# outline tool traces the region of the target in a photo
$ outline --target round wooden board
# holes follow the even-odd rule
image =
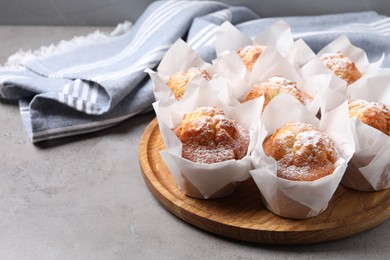
[[[213,200],[204,200],[192,198],[184,195],[177,187],[171,175],[160,156],[159,151],[165,149],[160,133],[156,118],[149,125],[145,131],[140,144],[140,163],[144,178],[148,186],[154,195],[165,208],[188,223],[213,233],[235,239],[254,242],[276,244],[303,244],[316,243],[340,239],[365,231],[389,219],[390,215],[390,189],[377,192],[362,192],[351,190],[340,185],[330,202],[326,211],[314,218],[303,220],[296,220],[279,217],[266,209],[261,200],[260,193],[252,179],[246,181],[239,185],[237,190],[227,197]]]

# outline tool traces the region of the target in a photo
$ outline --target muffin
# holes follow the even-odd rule
[[[364,100],[359,99],[357,100],[349,102],[349,116],[352,117],[357,116],[360,121],[366,124],[379,130],[387,135],[390,135],[390,111],[384,104],[373,102],[368,102]]]
[[[248,45],[237,50],[237,54],[239,55],[243,62],[247,70],[251,72],[253,68],[254,64],[263,51],[266,49],[266,46],[262,45],[255,44],[253,45]]]
[[[332,71],[339,77],[347,82],[348,84],[349,85],[353,83],[361,77],[362,75],[358,69],[355,65],[355,64],[350,58],[345,56],[342,52],[338,52],[336,53],[325,53],[320,56],[320,59],[325,66]]]
[[[239,160],[246,156],[249,143],[249,131],[240,125],[235,121],[228,118],[221,109],[213,107],[199,107],[191,113],[184,115],[183,119],[179,126],[175,129],[175,133],[182,143],[182,157],[194,162],[210,164],[234,159]]]
[[[314,126],[309,124],[296,122],[291,122],[277,130],[274,134],[266,139],[263,143],[263,148],[266,155],[274,158],[277,162],[277,176],[292,181],[313,181],[326,176],[332,174],[335,168],[334,164],[340,156],[334,146],[333,142],[326,134],[321,132]]]
[[[280,76],[276,76],[270,78],[264,82],[255,84],[249,91],[245,96],[241,102],[245,102],[264,95],[264,103],[263,110],[274,97],[281,93],[287,93],[292,95],[299,100],[302,104],[306,104],[312,100],[312,97],[297,88],[297,83]]]
[[[176,99],[179,100],[182,98],[189,82],[192,80],[195,75],[200,75],[206,80],[210,80],[211,78],[209,74],[206,70],[199,69],[199,68],[192,67],[185,71],[180,71],[171,76],[168,82],[167,81],[167,86],[171,89],[174,94]]]

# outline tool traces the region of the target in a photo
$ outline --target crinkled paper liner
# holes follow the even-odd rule
[[[306,43],[301,40],[294,42],[289,25],[283,21],[279,21],[255,37],[253,40],[240,31],[230,23],[226,22],[221,25],[217,33],[216,42],[216,48],[217,58],[214,63],[224,63],[223,70],[215,71],[220,75],[229,78],[229,75],[234,75],[234,77],[239,77],[243,80],[247,80],[254,72],[247,71],[237,52],[238,49],[250,45],[257,44],[271,47],[278,51],[290,64],[296,68],[299,68],[313,58],[315,55]],[[263,57],[263,53],[254,64],[254,68],[256,67],[257,63]]]
[[[390,137],[376,129],[363,123],[355,117],[351,119],[351,120],[356,146],[356,151],[349,164],[345,175],[342,180],[342,184],[350,188],[362,191],[376,191],[385,189],[390,187]]]
[[[156,72],[150,69],[145,70],[150,76],[153,82],[153,91],[155,98],[157,101],[161,100],[175,102],[176,100],[174,95],[170,88],[166,85],[170,77],[176,73],[182,71],[187,71],[189,68],[194,67],[204,69],[209,72],[210,76],[214,74],[211,64],[207,63],[201,59],[199,55],[188,45],[182,39],[178,39],[169,49],[164,56],[158,67]],[[185,95],[191,95],[186,92],[191,92],[192,86],[196,86],[202,84],[206,81],[201,75],[195,75],[191,81],[184,94]]]
[[[260,45],[271,46],[275,48],[286,56],[294,43],[290,28],[288,24],[283,21],[279,21],[273,25],[263,32],[256,36],[253,40],[240,31],[229,22],[226,22],[221,25],[217,33],[216,44],[215,42],[217,56],[226,51],[235,53],[239,49],[248,45],[258,44]]]
[[[268,105],[261,118],[262,124],[260,134],[259,141],[252,155],[252,159],[255,169],[250,172],[262,195],[263,201],[267,208],[276,214],[285,217],[297,219],[303,219],[313,217],[324,211],[327,207],[329,201],[333,195],[345,171],[348,162],[354,151],[354,144],[348,119],[348,105],[346,101],[342,105],[331,111],[322,113],[321,122],[298,101],[290,95],[280,94]],[[302,122],[312,124],[316,126],[323,132],[327,133],[334,142],[337,149],[341,156],[335,164],[335,169],[333,174],[327,176],[311,182],[299,181],[290,181],[276,176],[277,166],[276,160],[266,155],[263,150],[262,144],[268,133],[273,133],[279,128],[292,121]]]
[[[357,117],[350,119],[351,125],[355,139],[356,149],[355,153],[351,160],[343,179],[342,184],[350,188],[362,191],[376,191],[385,189],[390,187],[390,137],[378,130],[361,122]],[[366,79],[358,84],[350,93],[350,100],[362,99],[371,102],[379,102],[386,105],[389,109],[390,105],[390,71],[383,71],[371,77]]]
[[[354,90],[355,85],[359,85],[359,82],[363,81],[377,73],[383,61],[384,57],[383,55],[377,62],[369,63],[367,56],[365,51],[353,45],[345,35],[342,35],[336,39],[323,48],[320,52],[318,52],[317,56],[305,64],[300,70],[302,77],[306,78],[314,75],[323,74],[335,74],[330,70],[321,62],[319,58],[322,54],[327,53],[334,53],[341,52],[352,60],[362,75],[362,77],[353,83],[347,87],[346,81],[336,76],[333,80],[334,81],[332,84],[336,90],[344,94],[348,91]]]
[[[250,178],[249,170],[252,169],[252,165],[250,155],[257,141],[258,133],[258,121],[259,123],[263,99],[256,99],[252,101],[232,107],[222,103],[215,95],[210,95],[214,84],[219,82],[211,81],[194,89],[191,96],[186,96],[178,102],[172,103],[161,101],[153,103],[159,124],[160,131],[166,147],[166,150],[159,152],[181,191],[186,195],[198,198],[206,199],[222,197],[226,196],[234,190],[237,183]],[[230,160],[212,164],[196,163],[181,157],[182,145],[172,130],[176,128],[180,123],[185,114],[193,111],[200,106],[214,106],[222,109],[228,117],[235,120],[250,132],[250,141],[247,155],[240,160]]]
[[[281,76],[290,80],[297,82],[297,86],[299,90],[311,96],[313,100],[304,104],[310,112],[316,115],[319,110],[323,96],[323,92],[327,89],[333,89],[333,76],[330,74],[324,74],[314,75],[303,79],[296,68],[274,48],[268,47],[263,53],[253,68],[251,75],[247,79],[243,80],[241,76],[242,72],[229,74],[229,78],[225,77],[228,92],[226,102],[232,104],[236,104],[240,102],[250,90],[254,84],[266,81],[268,79],[275,76]],[[235,56],[229,54],[224,59],[220,59],[217,64],[221,67],[221,64],[228,59],[235,58]],[[231,64],[237,64],[237,62],[230,61]]]

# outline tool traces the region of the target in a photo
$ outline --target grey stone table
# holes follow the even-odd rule
[[[306,259],[327,258],[362,259],[390,259],[390,220],[368,231],[343,240],[321,244],[301,246],[275,246],[247,243],[226,239],[200,230],[182,221],[163,208],[152,195],[143,180],[138,163],[138,149],[140,138],[146,126],[155,117],[152,113],[132,118],[110,129],[81,136],[65,138],[34,145],[30,143],[25,133],[16,102],[0,101],[0,259],[215,259],[260,259],[268,258],[283,259],[302,258]],[[4,62],[9,55],[20,49],[32,49],[74,36],[88,33],[98,29],[89,27],[24,27],[0,26],[0,63]],[[105,32],[112,28],[98,28]]]

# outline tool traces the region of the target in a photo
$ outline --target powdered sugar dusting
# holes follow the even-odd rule
[[[350,104],[356,104],[362,109],[371,108],[379,112],[384,112],[388,111],[387,107],[383,104],[378,102],[369,102],[365,100],[360,99],[356,99],[358,100],[352,101],[351,100]]]
[[[333,142],[326,134],[321,132],[315,127],[309,124],[292,122],[279,129],[269,138],[263,144],[264,151],[270,156],[275,158],[278,163],[278,176],[287,179],[291,180],[312,181],[332,173],[334,169],[334,164],[340,156],[334,146]]]
[[[213,163],[233,159],[241,159],[246,155],[249,142],[249,131],[241,126],[237,124],[237,122],[226,117],[222,110],[214,107],[199,107],[194,111],[184,116],[183,120],[175,132],[183,144],[182,156],[194,162],[207,163]]]
[[[379,130],[388,135],[390,135],[390,110],[383,104],[375,102],[370,102],[360,99],[349,102],[349,113],[350,117],[358,116],[359,120],[366,124]]]
[[[326,65],[328,69],[332,70],[337,76],[347,81],[348,84],[351,84],[357,80],[361,77],[361,73],[359,71],[356,67],[354,62],[348,57],[346,57],[343,53],[339,52],[335,53],[325,53],[320,56],[320,60]]]
[[[285,93],[293,95],[296,98],[302,103],[305,104],[313,99],[311,96],[301,91],[297,87],[297,83],[293,81],[280,76],[275,76],[268,79],[264,82],[255,84],[252,88],[243,99],[243,102],[245,102],[264,95],[265,99],[264,106],[263,110],[272,99],[281,93]]]

